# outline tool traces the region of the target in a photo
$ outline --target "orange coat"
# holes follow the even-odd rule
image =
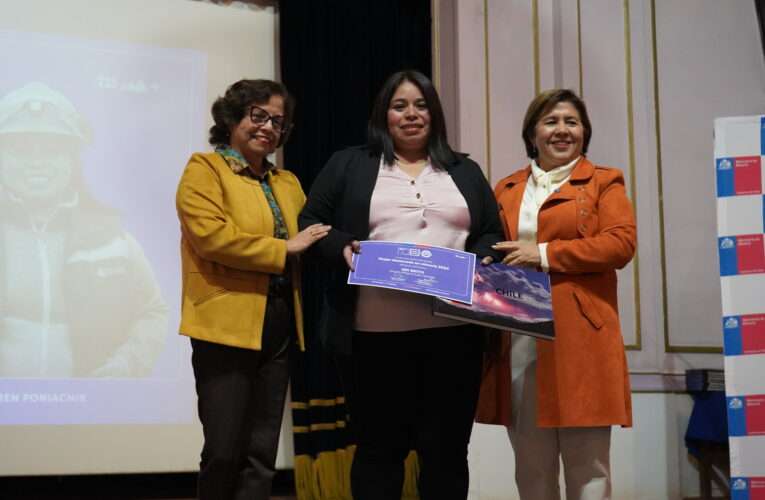
[[[568,181],[545,201],[539,210],[537,242],[548,242],[547,252],[552,289],[553,312],[556,338],[553,342],[540,340],[536,341],[537,355],[537,426],[542,427],[569,427],[617,425],[632,426],[631,397],[625,352],[618,318],[616,269],[624,267],[633,257],[636,246],[636,227],[632,207],[625,190],[623,174],[618,169],[595,166],[584,157],[575,167]],[[510,335],[502,335],[501,352],[486,358],[476,421],[510,426]],[[501,180],[494,189],[508,240],[517,240],[519,212],[531,167],[527,167]]]

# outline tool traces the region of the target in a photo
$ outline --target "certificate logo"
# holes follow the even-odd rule
[[[419,256],[420,252],[420,249],[414,248],[398,248],[397,251],[397,255],[400,257],[414,257]]]
[[[397,248],[397,256],[402,257],[419,257],[428,258],[432,257],[432,253],[429,249],[413,248]]]

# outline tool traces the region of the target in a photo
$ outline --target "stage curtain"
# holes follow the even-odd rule
[[[760,38],[761,43],[763,51],[763,55],[765,58],[765,0],[754,0],[757,16],[759,26]]]
[[[373,98],[387,76],[401,69],[417,69],[427,75],[431,74],[431,17],[430,0],[283,0],[279,4],[280,69],[283,81],[297,100],[295,128],[284,150],[284,166],[297,174],[306,193],[325,162],[334,151],[365,142],[367,121]],[[307,351],[294,357],[291,388],[295,451],[295,481],[299,500],[328,500],[351,499],[349,473],[354,449],[351,424],[346,409],[346,390],[341,373],[348,360],[340,360],[324,349],[315,329],[319,316],[320,296],[325,278],[321,265],[306,258],[303,262],[303,302]],[[406,478],[402,498],[416,499],[417,459],[412,452],[406,462]]]

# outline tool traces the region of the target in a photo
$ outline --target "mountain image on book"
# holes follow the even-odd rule
[[[474,278],[473,305],[441,298],[433,298],[433,314],[494,328],[551,340],[555,338],[553,320],[550,281],[548,274],[527,268],[496,263],[484,266],[477,262]]]

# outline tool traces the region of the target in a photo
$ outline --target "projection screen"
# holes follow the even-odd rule
[[[275,78],[277,14],[274,7],[240,8],[218,6],[190,0],[26,0],[0,0],[0,261],[0,467],[0,475],[17,475],[178,471],[197,469],[201,441],[187,338],[177,335],[179,312],[179,232],[173,199],[179,176],[191,152],[209,149],[205,135],[211,124],[209,105],[230,83],[245,77]]]

